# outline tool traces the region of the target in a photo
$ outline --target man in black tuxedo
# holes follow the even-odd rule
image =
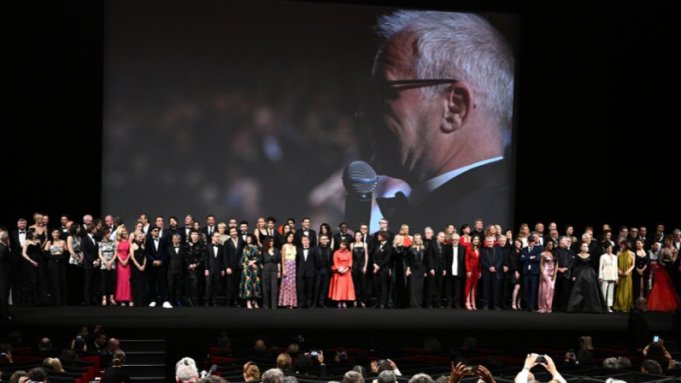
[[[373,253],[373,249],[380,243],[378,237],[380,232],[385,232],[387,236],[387,241],[392,244],[394,238],[394,234],[389,228],[389,221],[385,218],[381,218],[379,221],[379,230],[374,233],[371,237],[369,244],[369,251]]]
[[[93,278],[100,264],[98,246],[95,236],[97,229],[92,223],[87,228],[86,234],[81,241],[81,249],[83,253],[84,286],[83,291],[83,300],[82,305],[86,306],[92,304],[91,298],[95,295],[94,287]]]
[[[488,310],[492,308],[496,310],[500,310],[500,288],[503,275],[502,262],[503,264],[503,256],[499,247],[495,246],[495,237],[490,236],[485,239],[484,246],[481,250],[480,255],[480,259],[482,275],[483,310]]]
[[[303,236],[301,240],[302,246],[297,248],[296,259],[296,269],[298,304],[303,308],[308,308],[312,306],[313,292],[316,268],[315,259],[312,248],[310,246],[310,240],[307,236]]]
[[[372,162],[379,173],[404,180],[411,186],[410,195],[394,195],[398,200],[377,200],[382,214],[398,224],[406,223],[414,227],[443,227],[450,222],[467,223],[480,216],[489,222],[509,227],[511,215],[511,178],[505,140],[512,124],[514,61],[511,49],[498,32],[483,18],[472,14],[402,11],[379,18],[377,32],[384,39],[374,60],[373,75],[373,93],[357,111],[356,116],[366,118],[375,138]],[[461,65],[459,60],[434,60],[433,56],[459,57],[471,51],[475,51],[475,57],[460,59],[466,62],[473,60],[475,65]],[[446,42],[431,39],[431,35],[450,35]],[[456,36],[452,32],[452,25],[458,26]],[[488,65],[494,71],[483,70]],[[423,30],[438,31],[426,34]]]
[[[425,304],[426,308],[440,308],[442,304],[442,293],[444,277],[446,256],[451,249],[451,245],[445,245],[445,232],[439,232],[433,241],[431,240],[427,249],[426,267],[427,271],[427,291]]]
[[[239,282],[241,274],[240,269],[240,262],[245,241],[243,241],[236,228],[230,228],[228,233],[230,238],[226,240],[224,244],[225,250],[225,265],[224,269],[226,277],[226,288],[225,292],[226,302],[226,306],[238,306],[238,300]]]
[[[164,217],[159,215],[160,216],[156,216],[154,226],[151,226],[148,234],[147,235],[147,242],[152,241],[152,234],[154,227],[159,229],[158,234],[158,238],[167,245],[170,243],[171,238],[171,234],[169,229],[165,228],[165,224]]]
[[[538,290],[541,257],[542,247],[537,244],[537,238],[533,235],[528,236],[528,246],[522,249],[520,260],[522,264],[522,269],[523,283],[522,281],[523,295],[527,307],[527,311],[532,311],[536,310]]]
[[[10,284],[10,277],[14,264],[11,252],[8,232],[3,229],[0,229],[0,321],[5,321],[12,320],[9,310]]]
[[[13,269],[9,276],[11,287],[12,301],[16,304],[21,304],[24,298],[20,293],[20,286],[22,278],[21,268],[22,252],[23,246],[26,239],[27,229],[27,222],[25,218],[19,218],[17,222],[17,230],[13,230],[10,235],[10,246],[13,262]]]
[[[186,250],[182,243],[181,234],[177,233],[172,235],[172,244],[168,248],[168,276],[169,296],[172,303],[176,306],[181,306],[181,300],[184,283],[183,284],[184,279],[185,261],[187,257]]]
[[[392,259],[392,246],[388,239],[388,233],[384,231],[380,231],[376,237],[377,242],[372,253],[372,258],[370,263],[373,265],[374,285],[374,291],[377,301],[376,308],[383,309],[388,305],[388,284],[391,277],[391,271],[390,267]]]
[[[180,235],[180,238],[182,243],[186,242],[185,231],[180,228],[178,218],[174,216],[170,216],[172,217],[169,217],[169,226],[168,230],[170,235],[169,238],[169,242],[172,242],[172,237],[176,234]]]
[[[67,215],[61,215],[60,218],[60,228],[59,226],[60,234],[60,239],[65,240],[67,239],[69,232],[68,226],[69,218]]]
[[[448,308],[454,308],[458,309],[462,308],[461,304],[466,276],[465,259],[466,247],[459,244],[460,236],[457,234],[453,234],[451,247],[448,252],[445,252],[445,257],[443,275],[445,279],[446,285],[448,304]],[[443,241],[444,241],[444,233],[441,233]]]
[[[202,228],[201,227],[201,231],[204,235],[208,242],[209,241],[210,241],[214,232],[217,232],[216,219],[214,215],[208,215],[206,218],[206,226]]]
[[[164,308],[173,308],[169,301],[168,303],[167,296],[168,248],[167,242],[160,237],[161,228],[157,227],[153,227],[150,232],[150,239],[147,244],[146,249],[147,267],[146,267],[149,286],[149,295],[150,307],[154,307],[161,302]]]
[[[294,244],[299,248],[302,244],[302,238],[305,236],[309,237],[310,242],[310,246],[315,247],[317,244],[317,238],[316,233],[311,227],[311,222],[309,217],[304,217],[301,224],[301,228],[296,230],[295,231]]]
[[[187,214],[184,219],[184,224],[183,226],[179,228],[183,240],[183,244],[189,242],[190,237],[192,229],[193,222],[193,218],[191,214]],[[211,237],[206,237],[209,238]]]
[[[319,246],[313,247],[313,252],[315,259],[316,272],[315,273],[315,288],[314,303],[319,307],[325,307],[325,301],[328,294],[330,279],[332,272],[331,268],[333,264],[333,249],[329,246],[330,240],[326,234],[322,234],[319,239]]]
[[[244,220],[239,223],[239,236],[241,240],[245,243],[246,243],[246,238],[249,234],[249,222]]]
[[[220,291],[221,282],[221,278],[225,273],[225,249],[220,243],[220,235],[216,230],[211,237],[211,243],[208,247],[208,253],[204,261],[204,274],[206,278],[206,291],[205,306],[217,306],[217,297]]]
[[[340,248],[340,242],[344,239],[349,244],[355,241],[354,240],[353,235],[348,231],[348,227],[347,223],[343,222],[339,224],[339,229],[340,231],[333,236],[334,240],[334,244],[333,248],[334,252]]]

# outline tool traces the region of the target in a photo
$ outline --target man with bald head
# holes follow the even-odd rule
[[[409,196],[402,193],[377,199],[382,214],[393,221],[412,225],[442,227],[448,223],[469,223],[478,217],[505,227],[510,223],[510,179],[505,138],[510,132],[513,104],[514,60],[510,49],[500,34],[481,16],[463,13],[425,11],[399,11],[379,18],[377,31],[384,40],[376,56],[372,73],[373,92],[356,114],[370,122],[374,139],[372,163],[380,174],[404,180],[410,185]]]

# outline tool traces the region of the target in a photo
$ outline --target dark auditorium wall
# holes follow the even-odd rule
[[[553,3],[531,8],[515,2],[496,2],[483,8],[470,8],[471,2],[448,2],[450,10],[511,11],[521,14],[521,36],[517,67],[516,138],[517,162],[516,223],[549,220],[581,226],[603,222],[653,225],[659,218],[676,227],[680,226],[679,187],[673,184],[679,176],[679,144],[673,138],[678,127],[677,113],[678,61],[673,59],[679,14],[673,1],[649,1],[636,6],[596,7],[586,2],[582,5]],[[2,139],[3,186],[0,225],[13,225],[17,216],[28,216],[36,210],[50,215],[54,223],[63,211],[79,216],[87,212],[100,213],[103,15],[106,7],[100,2],[22,3],[5,13],[14,21],[8,26],[6,60],[11,63],[9,100]],[[442,4],[418,2],[420,8],[428,4],[441,10]],[[408,6],[418,3],[400,1],[393,4]]]

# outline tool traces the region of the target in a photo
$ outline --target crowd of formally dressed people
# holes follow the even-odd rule
[[[18,219],[16,230],[0,230],[0,292],[2,296],[2,318],[9,318],[7,302],[20,306],[77,304],[123,306],[243,306],[251,308],[372,307],[457,308],[495,310],[505,309],[549,312],[629,312],[636,298],[647,298],[649,311],[674,311],[681,303],[680,229],[667,234],[662,224],[649,236],[645,227],[623,227],[616,233],[606,224],[598,241],[589,226],[578,239],[572,226],[566,226],[562,234],[555,223],[535,225],[533,230],[523,223],[516,234],[477,219],[472,226],[465,224],[458,228],[451,224],[439,231],[427,227],[414,234],[408,225],[401,225],[395,234],[386,219],[380,220],[380,230],[372,234],[364,223],[354,232],[343,222],[335,232],[326,222],[314,231],[309,218],[303,218],[299,228],[291,217],[279,225],[274,217],[259,218],[254,228],[246,221],[218,222],[215,216],[207,216],[204,226],[188,214],[181,225],[177,217],[155,217],[153,222],[143,213],[130,229],[110,214],[100,221],[87,214],[79,224],[62,215],[59,226],[51,227],[48,217],[36,213],[31,227],[25,219]]]

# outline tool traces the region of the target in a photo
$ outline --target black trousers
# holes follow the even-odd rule
[[[83,285],[83,267],[81,266],[68,264],[66,267],[66,280],[68,281],[67,286],[67,297],[66,302],[70,305],[75,305],[79,304],[81,299],[83,295],[82,289]]]
[[[297,290],[298,302],[299,307],[308,307],[308,308],[312,306],[314,288],[315,276],[302,276],[298,275],[296,283]]]
[[[241,269],[233,268],[232,270],[232,274],[226,274],[226,281],[225,292],[226,306],[231,306],[238,305],[238,301],[239,285],[241,274]]]
[[[355,289],[356,301],[365,303],[365,305],[367,301],[366,286],[366,274],[362,273],[363,266],[358,266],[356,269],[353,265],[352,274],[353,284]]]
[[[161,303],[167,301],[167,268],[162,266],[153,266],[153,264],[146,264],[149,271],[148,277],[149,287],[149,302],[154,302]]]
[[[571,288],[571,281],[567,278],[562,277],[560,273],[556,279],[554,295],[554,302],[553,306],[555,311],[565,311],[567,307],[568,302]]]
[[[180,302],[184,285],[183,281],[183,277],[182,273],[174,273],[168,272],[168,278],[169,296],[173,304]]]
[[[501,287],[501,304],[502,308],[508,309],[511,307],[512,293],[515,286],[512,282],[514,271],[504,272]]]
[[[446,279],[446,287],[447,293],[448,305],[455,308],[461,308],[461,305],[464,288],[465,280],[465,276],[453,276],[449,275],[445,277]]]
[[[210,272],[208,277],[206,277],[206,295],[205,302],[206,306],[211,305],[217,305],[217,298],[220,292],[221,282],[221,271],[216,271],[214,272]]]
[[[115,291],[116,274],[114,269],[110,270],[102,269],[100,271],[100,293],[104,296],[113,295]]]
[[[88,305],[92,303],[91,299],[94,294],[95,296],[94,290],[93,292],[94,287],[94,283],[92,283],[94,278],[95,273],[95,269],[87,267],[84,268],[83,289],[83,298],[84,304]]]
[[[374,274],[374,290],[376,295],[377,301],[377,305],[381,307],[385,307],[388,305],[388,301],[389,285],[390,277],[388,274],[389,269],[385,268],[386,269],[380,269],[378,273]]]
[[[9,311],[10,278],[11,276],[9,270],[5,270],[5,266],[1,266],[0,269],[0,320],[8,318],[10,314]]]
[[[427,307],[432,306],[436,307],[440,307],[442,303],[442,294],[444,278],[442,274],[442,270],[436,269],[434,271],[435,275],[431,275],[429,271],[426,281],[427,291],[426,299],[425,303]]]
[[[330,281],[331,272],[327,267],[322,269],[318,269],[315,275],[315,288],[314,301],[316,305],[320,307],[324,306],[326,300],[328,296]]]
[[[271,263],[267,263],[263,269],[262,274],[262,288],[263,304],[264,308],[276,309],[278,304],[278,281],[277,274],[278,270],[277,265]]]
[[[482,275],[483,287],[482,285],[483,299],[482,304],[484,308],[495,307],[499,307],[500,298],[499,294],[500,280],[500,276],[496,272],[494,273],[487,271],[483,271]]]
[[[539,279],[539,275],[525,274],[523,277],[523,295],[528,309],[532,310],[536,310],[537,306],[538,286]]]
[[[50,282],[50,288],[53,299],[53,304],[59,306],[64,305],[67,300],[66,271],[65,262],[62,260],[58,260],[50,259],[48,262],[48,271]]]

